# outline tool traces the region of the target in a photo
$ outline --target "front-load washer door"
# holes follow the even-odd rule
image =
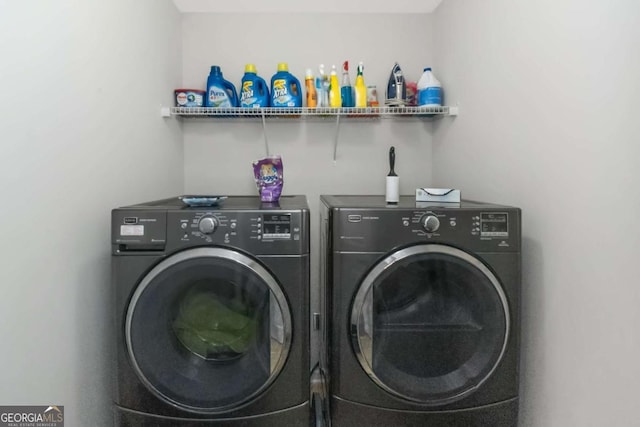
[[[449,246],[437,244],[420,244],[395,251],[378,262],[363,279],[353,301],[350,320],[352,344],[360,365],[375,383],[393,395],[419,404],[434,405],[450,403],[474,392],[491,376],[504,354],[509,333],[509,310],[506,297],[496,276],[480,260],[465,252]]]
[[[229,410],[242,405],[256,397],[270,385],[282,369],[290,349],[292,330],[290,309],[280,286],[271,273],[255,259],[231,249],[209,247],[190,249],[170,256],[154,267],[143,279],[135,290],[127,310],[125,325],[125,337],[130,360],[139,378],[150,391],[163,401],[181,409],[201,413],[215,413]]]

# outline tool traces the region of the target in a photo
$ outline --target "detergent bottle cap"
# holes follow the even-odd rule
[[[254,64],[246,64],[245,67],[245,73],[257,73],[257,72],[256,68]]]
[[[222,76],[222,73],[220,67],[216,65],[212,66],[211,67],[210,74],[213,75]]]
[[[277,70],[279,72],[288,72],[288,64],[286,63],[278,63]]]
[[[431,71],[433,70],[429,67],[425,68],[422,70],[426,72],[427,71]]]
[[[312,69],[308,68],[306,70],[305,78],[308,79],[312,79],[314,77]]]

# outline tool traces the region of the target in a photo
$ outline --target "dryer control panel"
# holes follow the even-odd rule
[[[439,242],[481,251],[520,251],[520,209],[486,210],[448,209],[399,209],[367,210],[342,208],[334,212],[336,225],[334,237],[334,246],[336,250],[351,251],[386,251],[396,246],[421,242]]]

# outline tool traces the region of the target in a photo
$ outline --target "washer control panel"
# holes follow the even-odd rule
[[[168,241],[179,247],[212,244],[221,244],[238,246],[259,252],[258,248],[267,248],[276,245],[281,249],[289,242],[295,247],[303,239],[302,235],[303,231],[302,216],[299,212],[275,211],[249,211],[199,210],[193,209],[167,212],[167,229]]]

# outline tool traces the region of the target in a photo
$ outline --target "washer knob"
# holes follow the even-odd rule
[[[440,222],[438,218],[436,216],[432,215],[426,215],[422,220],[422,224],[425,231],[429,233],[432,233],[438,230],[440,226]]]
[[[217,228],[219,224],[217,218],[210,216],[206,216],[201,218],[198,224],[198,228],[201,233],[206,234],[212,234]]]

